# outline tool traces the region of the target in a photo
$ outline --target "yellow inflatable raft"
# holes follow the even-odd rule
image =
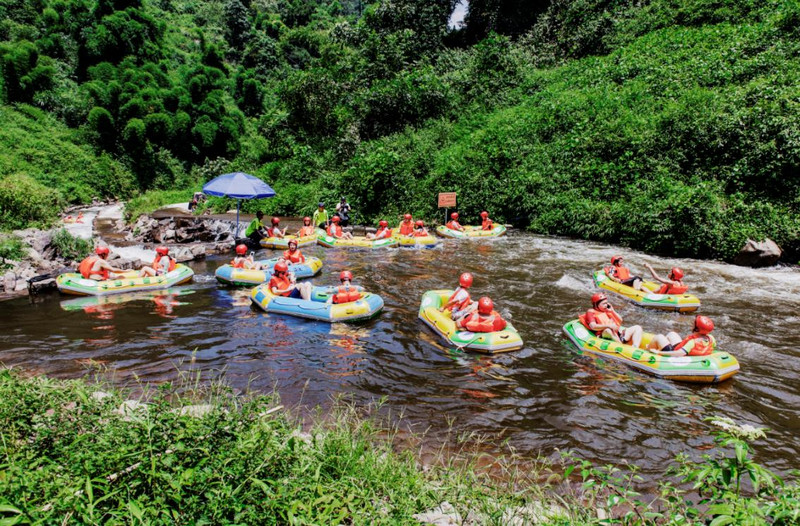
[[[464,231],[453,230],[444,225],[438,226],[436,229],[437,234],[443,237],[458,239],[477,238],[498,237],[504,235],[508,229],[504,225],[496,224],[492,230],[484,230],[479,226],[464,226]]]
[[[348,248],[367,248],[371,249],[382,248],[389,248],[396,247],[398,243],[397,239],[393,237],[380,239],[368,239],[362,236],[355,236],[351,239],[336,238],[328,235],[323,231],[319,229],[317,237],[317,243],[327,248],[343,247]]]
[[[298,242],[298,248],[315,244],[317,239],[317,234],[309,236],[298,237],[294,235],[288,235],[282,238],[270,237],[261,239],[260,244],[262,247],[270,249],[280,249],[284,250],[288,249],[288,241],[293,239]]]
[[[433,290],[423,294],[418,317],[449,344],[458,347],[491,354],[515,350],[523,348],[523,342],[513,325],[509,322],[504,330],[495,332],[481,333],[475,333],[457,328],[455,323],[450,316],[450,311],[439,312],[439,309],[444,305],[452,294],[453,290]]]
[[[58,289],[63,293],[77,295],[100,295],[117,294],[127,292],[166,289],[190,281],[194,274],[192,269],[182,264],[178,264],[175,269],[164,275],[152,277],[138,277],[138,271],[128,271],[123,273],[116,279],[99,281],[85,278],[79,273],[67,273],[59,275],[56,281]]]
[[[593,273],[594,284],[598,287],[612,292],[641,307],[663,310],[683,312],[694,312],[700,307],[700,301],[696,296],[689,294],[658,294],[654,292],[661,287],[656,282],[643,281],[643,287],[648,290],[637,290],[631,287],[616,282],[610,279],[604,270],[600,270]]]
[[[434,248],[440,243],[435,237],[431,235],[419,237],[395,235],[394,238],[398,241],[398,246],[406,248]]]

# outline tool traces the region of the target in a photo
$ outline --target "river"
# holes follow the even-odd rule
[[[634,461],[653,479],[679,451],[702,453],[710,447],[712,426],[703,418],[720,415],[769,429],[768,438],[758,442],[756,459],[781,473],[797,467],[800,454],[799,382],[800,270],[792,267],[749,269],[711,261],[661,259],[603,244],[514,233],[499,240],[457,242],[449,240],[433,250],[354,251],[308,247],[304,252],[321,258],[325,265],[315,284],[334,284],[341,269],[352,269],[357,283],[382,296],[386,306],[380,317],[359,325],[332,325],[264,313],[251,307],[247,290],[220,287],[213,278],[214,269],[231,258],[218,256],[190,264],[196,272],[194,283],[161,295],[122,302],[115,298],[90,306],[57,294],[0,302],[0,362],[33,373],[69,379],[94,374],[93,363],[104,365],[107,376],[122,385],[173,380],[181,369],[201,368],[208,379],[221,374],[238,390],[278,391],[286,405],[327,406],[336,394],[345,393],[361,405],[385,399],[384,411],[404,415],[406,423],[432,437],[455,436],[472,432],[487,436],[499,451],[503,442],[524,454],[557,456],[556,449],[572,449],[588,459],[604,462]],[[561,331],[562,324],[586,309],[593,290],[590,274],[619,252],[639,274],[647,261],[663,274],[674,264],[687,270],[686,281],[703,302],[701,312],[713,318],[720,347],[736,356],[742,366],[739,375],[721,385],[703,386],[674,383],[576,353]],[[475,274],[472,296],[491,295],[503,315],[512,320],[526,342],[523,350],[494,356],[451,351],[416,317],[421,295],[429,289],[454,287],[462,270]],[[689,333],[694,316],[646,311],[617,300],[616,305],[628,324],[637,323],[651,331]]]

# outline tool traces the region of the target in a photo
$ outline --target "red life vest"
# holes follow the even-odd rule
[[[291,286],[291,282],[289,278],[285,275],[281,277],[274,275],[269,282],[269,290],[275,294],[274,288],[277,288],[279,290],[286,290]],[[291,290],[286,292],[278,293],[282,296],[288,296],[291,294]]]
[[[447,228],[454,230],[462,230],[462,228],[460,224],[456,221],[454,220],[450,220],[446,225]]]
[[[94,265],[99,259],[102,259],[98,257],[100,256],[92,255],[84,259],[79,265],[78,269],[81,275],[86,279],[90,279],[91,274],[100,274],[102,280],[109,280],[109,272],[107,268],[102,268],[95,272],[91,271]]]
[[[332,301],[335,304],[347,303],[356,301],[361,298],[361,292],[357,291],[352,287],[348,288],[344,286],[337,287],[337,293],[333,296]]]
[[[595,309],[590,309],[583,315],[579,316],[579,319],[584,326],[591,331],[592,331],[598,336],[602,336],[602,334],[605,329],[598,330],[596,331],[592,329],[589,322],[592,320],[597,324],[608,325],[616,325],[617,329],[622,325],[622,318],[614,312],[602,312]]]
[[[415,237],[425,237],[429,235],[427,231],[428,230],[422,229],[418,230],[415,230],[413,234],[414,236]]]
[[[246,258],[244,257],[237,257],[231,262],[231,266],[234,268],[240,269],[244,269],[245,268],[245,264]]]
[[[295,250],[293,253],[288,250],[283,252],[283,257],[289,261],[296,264],[305,262],[305,259],[303,255],[299,250]]]
[[[716,341],[712,335],[704,335],[697,333],[692,333],[679,343],[675,348],[675,350],[682,350],[690,356],[703,356],[710,355],[716,347]]]
[[[299,237],[305,237],[313,235],[315,230],[313,226],[303,226],[302,228],[301,226],[299,233]]]
[[[268,237],[275,237],[275,231],[276,227],[267,227],[266,230]]]
[[[462,287],[458,287],[453,293],[447,301],[448,305],[452,301],[453,301],[458,293],[463,290],[466,294],[465,299],[451,307],[451,310],[461,310],[465,308],[470,305],[472,301],[468,292]]]
[[[400,235],[408,235],[412,234],[414,230],[414,226],[412,222],[410,221],[403,221],[400,225]]]
[[[388,238],[392,236],[392,230],[388,228],[384,227],[382,227],[377,230],[375,235],[375,239],[379,239]]]
[[[342,230],[341,226],[334,224],[336,223],[331,223],[328,228],[327,233],[330,236],[337,238],[341,238],[342,236]]]
[[[491,230],[495,227],[493,227],[493,223],[490,218],[489,220],[488,218],[482,221],[482,230]]]
[[[676,282],[681,284],[677,286],[670,284],[662,284],[661,288],[655,293],[660,294],[685,294],[688,290],[688,286],[684,285],[681,281]]]
[[[161,269],[160,261],[163,256],[157,255],[152,264],[152,268],[157,272]],[[169,264],[167,272],[170,272],[176,269],[176,262],[173,258],[169,257]]]
[[[489,315],[485,315],[475,312],[468,315],[461,325],[471,332],[483,332],[481,333],[502,331],[506,327],[507,323],[500,316],[495,310]]]

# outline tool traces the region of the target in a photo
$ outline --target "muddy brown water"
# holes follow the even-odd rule
[[[332,285],[341,269],[353,270],[356,282],[383,297],[386,306],[380,317],[359,325],[328,324],[266,314],[251,307],[247,290],[218,286],[213,271],[231,258],[219,256],[191,264],[196,273],[194,282],[164,294],[89,300],[51,295],[0,302],[0,362],[34,373],[69,379],[94,374],[88,365],[92,360],[106,365],[110,377],[124,386],[138,380],[161,382],[173,379],[193,361],[209,378],[223,373],[236,389],[278,390],[285,404],[328,405],[337,393],[346,393],[361,405],[385,399],[384,411],[404,415],[406,421],[436,437],[474,432],[488,436],[495,445],[506,442],[522,454],[557,456],[556,449],[573,449],[585,457],[602,462],[634,461],[654,480],[679,451],[702,453],[710,447],[712,426],[703,418],[721,415],[771,430],[756,446],[756,459],[781,472],[800,467],[800,405],[799,384],[800,269],[787,267],[753,270],[710,261],[660,259],[606,245],[514,233],[503,239],[480,241],[446,241],[434,250],[356,251],[310,247],[304,253],[322,258],[325,267],[314,283]],[[619,251],[640,274],[646,261],[663,272],[675,264],[687,270],[687,281],[703,302],[701,312],[715,319],[718,344],[738,358],[742,369],[732,380],[713,386],[688,385],[655,378],[620,365],[576,354],[560,327],[585,309],[593,289],[590,273]],[[425,290],[453,287],[461,270],[474,273],[473,297],[489,294],[526,340],[523,350],[494,356],[453,351],[416,318],[420,299]],[[618,300],[614,302],[628,324],[639,323],[648,330],[689,332],[693,316],[646,311]],[[271,258],[272,250],[257,255]]]

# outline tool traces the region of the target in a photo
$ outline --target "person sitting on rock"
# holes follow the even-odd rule
[[[655,271],[652,266],[647,263],[643,264],[650,272],[654,279],[663,284],[656,292],[658,294],[683,294],[688,291],[688,287],[681,281],[684,276],[684,272],[679,267],[673,267],[670,271],[666,279],[659,276]]]
[[[424,221],[418,219],[415,223],[415,229],[413,233],[413,237],[425,237],[430,235],[425,227]]]
[[[711,334],[714,328],[714,324],[712,320],[706,316],[698,315],[695,319],[692,333],[683,339],[676,332],[669,332],[666,336],[658,334],[654,336],[648,345],[648,349],[655,353],[670,356],[704,356],[712,353],[716,348],[716,342],[714,338]]]
[[[642,327],[637,325],[629,327],[622,327],[622,317],[614,310],[605,293],[595,293],[591,298],[593,308],[588,310],[581,318],[581,322],[590,330],[594,332],[596,336],[631,345],[636,348],[640,347],[643,335]]]
[[[343,231],[340,225],[340,220],[338,216],[333,216],[327,230],[328,235],[337,239],[354,239],[351,233]]]
[[[452,212],[450,218],[451,216],[451,220],[446,224],[446,227],[452,230],[461,231],[465,231],[458,221],[459,215],[457,212]]]
[[[174,270],[177,264],[175,259],[169,256],[169,248],[165,246],[160,246],[156,248],[156,256],[151,265],[142,267],[139,274],[140,277],[151,277],[159,275],[164,275]]]
[[[494,226],[493,221],[489,217],[488,211],[483,211],[480,215],[482,220],[481,229],[485,231],[493,230]]]
[[[347,303],[356,301],[360,299],[363,294],[352,286],[353,274],[349,271],[342,271],[340,274],[340,281],[341,285],[337,287],[335,293],[329,298],[329,302],[336,304]]]
[[[399,226],[399,234],[402,236],[412,236],[414,229],[414,224],[412,216],[410,213],[406,213],[403,220]]]
[[[298,242],[294,239],[290,239],[288,242],[288,250],[284,251],[282,257],[287,263],[292,264],[296,264],[305,263],[305,257],[298,248]]]
[[[252,252],[247,256],[248,247],[244,244],[238,244],[235,249],[237,255],[230,263],[233,268],[252,270],[262,270],[263,266],[258,262],[254,261],[254,257]]]
[[[245,236],[254,242],[259,243],[261,239],[268,237],[266,230],[264,228],[262,220],[265,214],[261,211],[256,212],[256,218],[249,224],[245,232]]]
[[[633,276],[628,268],[622,264],[624,258],[620,255],[616,255],[611,258],[612,267],[605,267],[604,271],[609,278],[613,281],[633,288],[637,290],[641,290],[643,281],[641,277],[637,276]]]
[[[491,299],[487,297],[481,297],[477,303],[477,312],[473,312],[457,320],[455,325],[459,328],[472,332],[484,333],[501,331],[506,328],[507,323],[494,309],[494,305]]]
[[[288,265],[282,261],[278,261],[273,268],[273,276],[270,280],[268,286],[271,292],[276,295],[307,300],[311,298],[311,283],[296,283],[293,274],[288,273]]]
[[[286,229],[282,230],[279,228],[280,220],[278,217],[272,217],[271,222],[271,226],[266,229],[267,235],[268,237],[279,238],[283,238],[285,234]]]
[[[315,229],[313,225],[312,226],[312,221],[310,217],[307,216],[303,218],[303,225],[298,232],[297,237],[304,237],[311,236],[315,234]]]
[[[376,239],[374,240],[383,239],[387,239],[392,237],[392,229],[388,228],[388,221],[382,219],[379,223],[379,227],[377,231],[373,234],[369,233],[366,235],[367,239]]]
[[[124,269],[114,267],[108,263],[107,259],[110,253],[109,247],[100,246],[95,249],[95,255],[91,255],[86,258],[79,264],[78,271],[85,279],[100,280],[116,279],[121,276],[117,274],[124,272]]]

